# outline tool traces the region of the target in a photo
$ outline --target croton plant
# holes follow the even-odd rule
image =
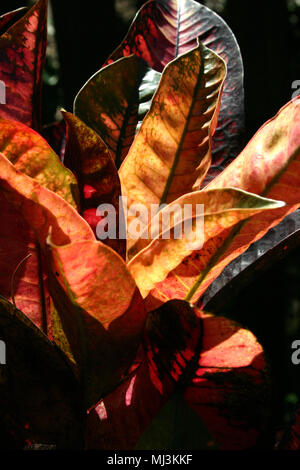
[[[47,38],[47,0],[38,0],[31,9],[23,8],[0,16],[0,80],[5,89],[6,101],[0,104],[0,338],[6,345],[6,365],[0,365],[0,445],[4,448],[22,449],[44,444],[59,449],[242,449],[259,447],[267,432],[276,440],[269,427],[270,417],[269,400],[271,385],[263,349],[251,332],[227,318],[206,311],[204,300],[210,286],[217,283],[223,270],[277,226],[300,207],[300,100],[292,100],[261,128],[243,150],[243,68],[239,48],[230,29],[217,14],[193,0],[149,0],[137,14],[123,42],[78,92],[72,112],[62,110],[63,120],[43,130],[40,117],[42,80]],[[203,246],[195,248],[184,236],[175,238],[176,220],[171,221],[170,238],[163,237],[163,228],[151,239],[151,224],[136,211],[126,214],[122,201],[143,205],[147,208],[203,204]],[[141,236],[99,238],[98,224],[105,229],[107,221],[97,208],[104,203],[114,207],[120,225],[139,226]],[[298,448],[298,421],[295,417],[295,427],[284,434],[277,447]],[[198,214],[194,210],[188,215],[191,228],[196,226]],[[282,239],[269,239],[269,248]],[[294,233],[284,234],[286,245]]]

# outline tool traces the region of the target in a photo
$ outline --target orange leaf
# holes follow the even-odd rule
[[[198,47],[184,54],[168,64],[164,71],[157,91],[153,98],[150,110],[146,116],[125,160],[120,169],[120,176],[123,195],[128,197],[128,205],[135,203],[146,204],[150,212],[150,204],[158,204],[169,203],[186,193],[199,188],[211,163],[211,135],[215,129],[222,86],[226,75],[226,66],[222,59],[210,50],[199,43]],[[128,239],[128,249],[131,245],[132,240]],[[128,222],[136,218],[130,215]]]
[[[165,294],[169,298],[184,298],[195,303],[213,281],[230,262],[246,250],[250,244],[261,238],[270,228],[278,224],[285,216],[294,211],[300,206],[300,100],[289,102],[282,108],[275,117],[268,121],[255,135],[243,151],[229,167],[204,189],[226,188],[228,185],[266,197],[281,200],[287,204],[283,207],[275,210],[265,211],[233,227],[225,230],[206,242],[201,250],[195,251],[189,256],[161,283],[156,286],[156,290],[151,293],[152,299],[149,299],[149,304],[156,303],[155,299],[165,299]],[[185,288],[179,280],[184,282]]]
[[[50,300],[47,283],[47,277],[44,257],[40,250],[40,246],[45,249],[47,237],[51,228],[53,238],[57,244],[63,244],[78,240],[94,240],[94,234],[86,222],[82,219],[74,208],[58,195],[50,191],[31,178],[20,172],[0,152],[0,204],[2,217],[1,234],[0,268],[1,272],[0,283],[0,293],[9,298],[14,292],[14,297],[17,307],[21,310],[38,326],[46,332],[50,324]],[[25,259],[28,254],[32,254],[30,258]]]
[[[157,297],[160,301],[164,301],[182,296],[181,291],[188,292],[188,286],[185,282],[185,277],[173,274],[177,267],[189,256],[193,256],[196,250],[210,240],[222,235],[223,231],[243,220],[259,212],[282,207],[282,202],[261,198],[255,195],[231,188],[226,188],[219,190],[199,191],[185,195],[175,201],[160,212],[156,217],[161,219],[164,213],[172,213],[172,207],[178,207],[181,216],[179,222],[170,219],[170,236],[167,232],[167,238],[163,238],[164,234],[160,232],[158,237],[149,244],[149,240],[138,240],[135,247],[137,251],[146,245],[147,246],[129,261],[128,266],[143,296],[146,297],[151,292],[150,299],[147,300],[150,311],[153,305],[156,309],[160,302],[153,303],[153,297]],[[189,219],[184,217],[184,208],[188,205],[192,205],[193,211],[189,217],[192,221],[188,230],[182,227],[182,219],[185,225]],[[173,285],[166,282],[172,274],[180,287],[180,291],[173,289]],[[203,205],[203,212],[199,214],[204,218],[199,225],[199,217],[195,208],[201,204]],[[180,224],[182,233],[176,234],[176,227]]]
[[[134,281],[121,257],[110,248],[98,241],[89,240],[70,244],[63,246],[56,246],[51,243],[50,249],[52,272],[56,274],[56,279],[51,279],[52,285],[52,295],[57,309],[62,319],[71,348],[82,372],[82,379],[84,383],[86,406],[89,407],[98,401],[101,396],[113,388],[121,379],[133,360],[139,343],[145,320],[145,311],[143,301]]]
[[[35,179],[43,186],[61,196],[70,204],[77,209],[79,199],[79,193],[77,185],[77,180],[70,170],[63,165],[57,155],[43,138],[36,132],[25,125],[15,121],[0,119],[0,152],[9,160],[13,163],[16,169]]]

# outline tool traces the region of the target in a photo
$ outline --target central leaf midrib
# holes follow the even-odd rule
[[[130,99],[129,99],[127,108],[124,114],[123,122],[121,128],[116,150],[116,155],[115,164],[118,169],[121,164],[121,159],[123,147],[123,141],[126,136],[127,125],[130,119],[135,102],[138,104],[139,100],[139,95],[138,90],[141,83],[145,68],[144,63],[142,67],[138,66],[138,72],[135,80],[135,84],[130,95]],[[136,110],[138,111],[138,105]],[[137,97],[137,99],[134,98]]]
[[[160,205],[166,203],[167,198],[175,173],[176,169],[178,165],[180,158],[181,149],[186,135],[189,122],[190,118],[191,118],[194,106],[200,85],[201,82],[204,76],[204,58],[203,49],[200,43],[198,49],[200,52],[201,61],[200,70],[193,94],[192,103],[190,107],[184,128],[178,145],[173,164],[166,182],[165,188],[160,200]]]

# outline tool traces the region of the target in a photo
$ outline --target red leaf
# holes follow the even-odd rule
[[[222,449],[242,449],[249,448],[255,445],[260,433],[264,428],[268,411],[268,391],[263,350],[251,332],[241,328],[238,324],[224,318],[210,315],[199,312],[203,322],[203,348],[199,358],[198,367],[191,384],[185,391],[186,401],[205,423],[207,428],[219,444]]]
[[[265,408],[264,381],[264,361],[262,357],[262,349],[250,332],[242,329],[225,318],[208,316],[196,309],[191,310],[185,302],[171,301],[152,314],[152,319],[148,325],[144,347],[133,366],[131,375],[116,389],[101,401],[88,414],[86,445],[88,449],[109,449],[130,450],[134,448],[142,435],[178,386],[187,388],[185,396],[188,403],[202,418],[213,436],[222,448],[244,448],[254,445],[262,428],[262,407]],[[178,334],[179,328],[172,333],[174,323],[182,326],[182,335]],[[205,388],[206,383],[209,387],[214,380],[216,384],[216,390],[209,388],[209,394]],[[254,410],[256,420],[249,418],[248,409]],[[201,338],[203,342],[204,349],[200,354]],[[239,387],[234,387],[235,380]],[[186,317],[191,320],[186,323]],[[219,382],[217,376],[223,379]],[[234,396],[231,402],[231,392]]]
[[[0,254],[1,277],[0,286],[2,295],[10,297],[12,289],[15,294],[17,305],[37,326],[46,328],[46,316],[49,324],[50,306],[50,301],[47,284],[47,279],[44,261],[39,246],[45,247],[47,238],[51,227],[53,238],[56,244],[62,244],[78,240],[93,240],[94,236],[88,224],[82,219],[74,208],[58,195],[42,186],[36,181],[19,171],[0,153],[0,203],[2,219],[1,231],[2,247]],[[17,270],[15,278],[11,277],[18,265],[30,253],[31,257],[21,264]],[[53,172],[55,167],[52,160],[52,168]]]
[[[4,82],[6,89],[6,104],[0,105],[0,116],[9,119],[17,120],[31,127],[38,128],[40,121],[40,108],[41,92],[42,74],[45,56],[47,35],[47,0],[39,0],[34,5],[23,17],[9,28],[0,38],[0,79]]]
[[[102,217],[97,214],[97,208],[102,204],[110,204],[114,207],[116,214],[116,234],[119,234],[119,198],[121,195],[121,189],[120,182],[117,170],[109,152],[106,146],[98,134],[89,127],[84,124],[79,118],[70,113],[62,112],[67,126],[67,137],[64,161],[65,165],[73,171],[78,179],[81,198],[80,211],[82,215],[92,228],[97,238],[96,229]],[[121,240],[109,238],[102,241],[119,253],[124,258],[126,258],[126,239]]]

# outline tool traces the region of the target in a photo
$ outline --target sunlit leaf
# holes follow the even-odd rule
[[[70,170],[63,166],[59,158],[44,139],[36,132],[28,127],[18,122],[0,118],[0,152],[9,160],[13,163],[16,169],[35,179],[43,186],[63,197],[68,203],[77,208],[79,201],[79,192],[76,178]]]
[[[239,47],[231,30],[222,18],[208,8],[192,0],[158,0],[147,2],[137,14],[123,42],[112,54],[106,63],[110,63],[122,57],[133,53],[143,58],[154,69],[160,71],[173,59],[193,48],[197,45],[197,37],[206,46],[211,49],[223,58],[227,65],[227,72],[221,103],[218,125],[212,141],[212,149],[213,157],[212,166],[205,181],[207,182],[232,160],[234,159],[241,149],[244,124],[243,64]]]
[[[203,345],[197,368],[191,384],[185,389],[185,398],[190,407],[198,414],[221,449],[233,450],[250,448],[255,445],[260,434],[265,428],[270,412],[270,386],[262,347],[251,332],[242,328],[236,323],[221,317],[217,317],[198,311],[203,321]]]
[[[0,115],[2,118],[13,119],[22,122],[30,127],[39,128],[40,122],[40,110],[42,75],[45,57],[47,34],[47,0],[38,0],[28,12],[18,21],[11,26],[0,38],[0,80],[4,81],[6,92],[6,104],[1,104],[0,109]]]
[[[87,407],[93,405],[119,382],[129,367],[136,353],[145,321],[145,310],[141,295],[122,258],[110,248],[98,241],[81,241],[63,246],[56,246],[52,244],[50,249],[52,273],[55,273],[55,279],[51,278],[51,290],[55,305],[60,315],[69,342],[82,374],[81,376],[85,390],[85,402]]]
[[[34,323],[46,331],[51,322],[50,314],[51,304],[48,290],[45,260],[40,247],[45,248],[48,235],[51,229],[53,240],[58,244],[63,244],[78,240],[95,240],[94,235],[87,223],[82,219],[74,208],[58,195],[42,186],[35,180],[17,170],[7,159],[4,155],[0,153],[0,203],[2,220],[1,231],[0,269],[1,273],[0,282],[1,289],[0,293],[8,298],[14,295],[16,304]],[[53,176],[55,176],[55,165],[51,164],[49,168],[53,168]],[[45,160],[49,155],[49,148],[45,154]],[[43,151],[39,154],[42,160]],[[24,159],[28,158],[24,152]],[[37,167],[39,169],[39,159]]]
[[[90,78],[75,98],[74,107],[74,113],[99,134],[108,147],[118,168],[126,156],[134,138],[136,129],[149,107],[149,103],[160,79],[160,73],[153,70],[141,59],[133,54],[116,62],[102,69]]]
[[[182,215],[178,222],[170,217],[168,223],[170,230],[165,237],[162,231],[149,245],[149,240],[138,240],[134,248],[138,249],[147,246],[129,261],[128,266],[143,296],[146,297],[151,292],[147,301],[150,310],[161,302],[172,299],[183,297],[182,292],[188,292],[189,287],[185,282],[185,276],[173,274],[185,259],[199,251],[209,240],[213,240],[217,237],[222,236],[223,231],[235,225],[239,222],[259,212],[281,207],[283,202],[260,198],[255,195],[230,188],[224,188],[223,190],[209,191],[200,191],[188,194],[178,199],[161,211],[157,216],[162,219],[164,212],[172,214],[172,207],[180,206]],[[191,204],[193,210],[188,217],[184,216],[184,208]],[[199,204],[203,204],[203,212],[196,212]],[[176,229],[178,225],[182,226],[180,232],[176,234]],[[192,219],[189,228],[185,228],[189,219]],[[198,220],[203,217],[202,223]]]
[[[232,164],[205,189],[226,188],[228,185],[269,198],[285,201],[286,205],[280,209],[265,211],[231,228],[225,230],[206,242],[201,250],[195,252],[184,260],[163,282],[159,284],[153,296],[164,300],[164,294],[172,292],[178,298],[184,298],[195,303],[201,296],[212,282],[231,261],[247,250],[250,244],[258,240],[271,228],[277,225],[285,216],[294,211],[300,206],[300,175],[299,171],[300,157],[300,100],[289,103],[280,110],[277,115],[265,124],[256,134],[243,151]],[[185,287],[177,279],[184,281]]]
[[[80,208],[80,212],[84,218],[89,224],[93,230],[97,239],[97,226],[103,218],[102,216],[97,214],[97,208],[102,204],[109,204],[113,206],[115,213],[115,218],[116,222],[115,227],[116,232],[115,239],[109,237],[102,241],[119,253],[122,257],[126,258],[126,239],[118,240],[120,222],[124,226],[123,214],[120,214],[119,201],[121,194],[121,188],[118,173],[114,163],[106,146],[97,133],[87,126],[78,118],[71,113],[63,112],[67,127],[67,137],[64,164],[74,172],[78,179],[81,199]]]
[[[190,417],[193,426],[197,420],[195,413],[200,417],[198,432],[193,439],[193,448],[206,449],[217,446],[225,449],[250,447],[254,445],[263,429],[265,412],[266,386],[264,370],[265,366],[261,347],[251,333],[223,318],[206,315],[181,301],[173,301],[167,303],[158,310],[151,313],[145,336],[144,348],[139,354],[128,378],[94,407],[88,414],[86,445],[88,449],[117,450],[148,449],[162,449],[162,443],[169,445],[164,450],[178,446],[182,448],[175,435],[170,435],[171,431],[181,432],[172,428],[174,422],[167,422],[166,417],[174,416],[178,394],[185,393],[186,405],[182,405],[181,410]],[[208,394],[204,384],[210,385],[214,380],[217,384],[216,391],[210,389]],[[249,415],[248,409],[255,410],[256,423]],[[234,381],[244,384],[240,389],[234,386]],[[218,405],[223,402],[223,415]],[[210,363],[214,356],[216,368]],[[192,408],[188,414],[187,406]],[[222,374],[223,381],[218,382]],[[255,394],[248,392],[255,390]]]
[[[150,110],[143,122],[141,127],[120,170],[120,175],[123,195],[128,197],[128,206],[137,203],[146,204],[150,212],[150,204],[158,204],[169,203],[186,193],[199,188],[211,162],[211,135],[215,129],[220,95],[223,82],[226,72],[224,61],[208,49],[199,44],[197,48],[181,56],[167,66],[162,76],[159,87],[152,101]],[[127,223],[136,218],[133,214],[129,216]],[[129,237],[128,244],[129,249],[132,242]]]

